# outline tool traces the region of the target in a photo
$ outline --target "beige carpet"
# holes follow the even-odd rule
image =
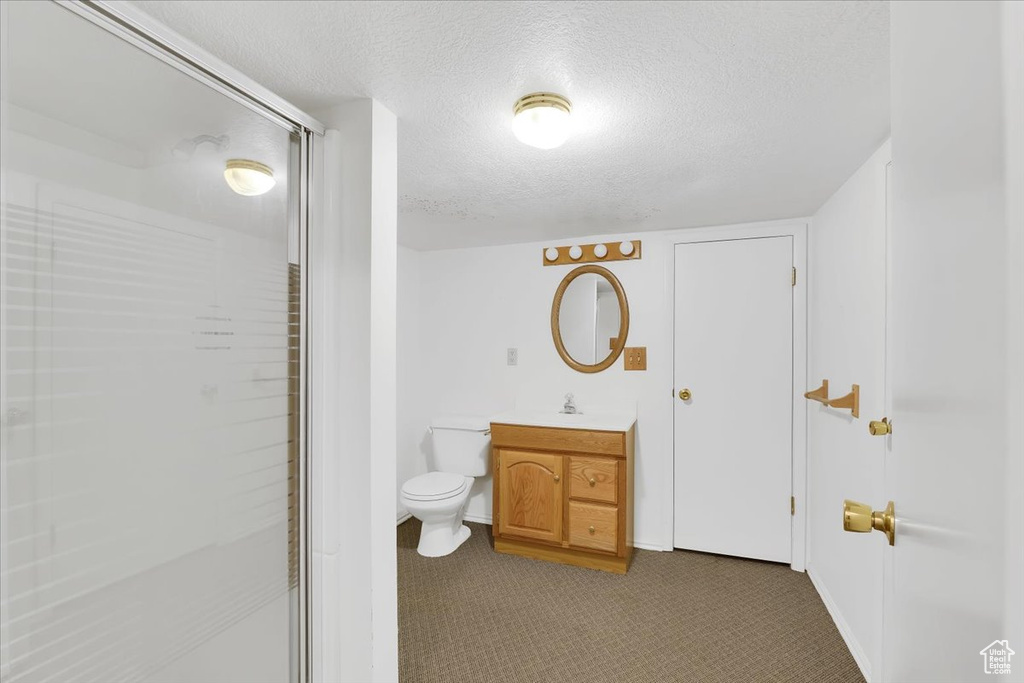
[[[683,551],[666,552],[636,551],[629,574],[622,576],[494,553],[489,525],[469,524],[473,535],[455,554],[442,558],[422,558],[415,552],[420,523],[413,518],[398,528],[400,676],[403,683],[463,682],[468,683],[731,681],[805,681],[819,683],[864,680],[807,576],[782,565]]]

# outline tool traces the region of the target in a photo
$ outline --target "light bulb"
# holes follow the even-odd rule
[[[240,159],[232,159],[227,161],[224,178],[233,191],[244,196],[255,196],[264,194],[274,187],[276,183],[273,174],[272,169],[265,165],[255,161]]]
[[[595,245],[593,250],[595,257],[602,259],[607,255],[608,251],[606,245],[602,244]]]
[[[548,93],[535,93],[519,98],[514,107],[513,131],[517,138],[525,144],[541,149],[551,149],[562,145],[568,136],[569,129],[571,105],[567,99],[559,95]]]
[[[633,253],[634,249],[633,243],[629,241],[622,241],[619,246],[620,253],[624,256],[628,256]]]
[[[569,251],[569,255],[572,260],[577,260],[581,257],[583,252],[581,247],[577,245],[573,245]]]
[[[554,261],[558,259],[559,253],[558,249],[554,247],[549,247],[545,252],[545,256],[547,261]]]

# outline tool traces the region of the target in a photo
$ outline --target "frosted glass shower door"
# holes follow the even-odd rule
[[[2,181],[0,185],[0,424],[0,678],[6,683],[90,681],[203,682],[283,682],[298,679],[298,348],[298,166],[300,135],[54,3],[4,3],[2,21]],[[276,184],[262,196],[242,196],[224,182],[225,163],[239,157],[269,166]]]

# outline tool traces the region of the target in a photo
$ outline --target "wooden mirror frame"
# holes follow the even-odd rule
[[[584,373],[596,373],[606,369],[616,362],[625,347],[629,324],[629,313],[627,299],[622,285],[612,272],[602,266],[594,265],[586,265],[577,268],[568,273],[559,285],[554,296],[551,312],[551,325],[552,335],[557,352],[565,363],[575,370]],[[564,293],[574,279],[588,273],[593,273],[604,277],[611,285],[617,296],[620,314],[619,330],[615,345],[607,357],[599,363],[591,365],[582,364],[572,358],[565,348],[560,331],[559,314]]]

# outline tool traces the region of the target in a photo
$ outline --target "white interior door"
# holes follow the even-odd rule
[[[892,3],[892,305],[890,318],[893,418],[892,452],[887,457],[886,485],[896,513],[895,542],[886,564],[883,626],[885,681],[1024,681],[1021,509],[1022,359],[1024,237],[1021,216],[1024,103],[1020,84],[1024,82],[1024,13],[1018,3]]]
[[[791,542],[793,349],[792,236],[679,244],[675,248],[674,397],[675,452],[674,519],[674,545],[680,548],[789,563],[792,555]],[[689,400],[678,397],[684,388],[690,391]]]

